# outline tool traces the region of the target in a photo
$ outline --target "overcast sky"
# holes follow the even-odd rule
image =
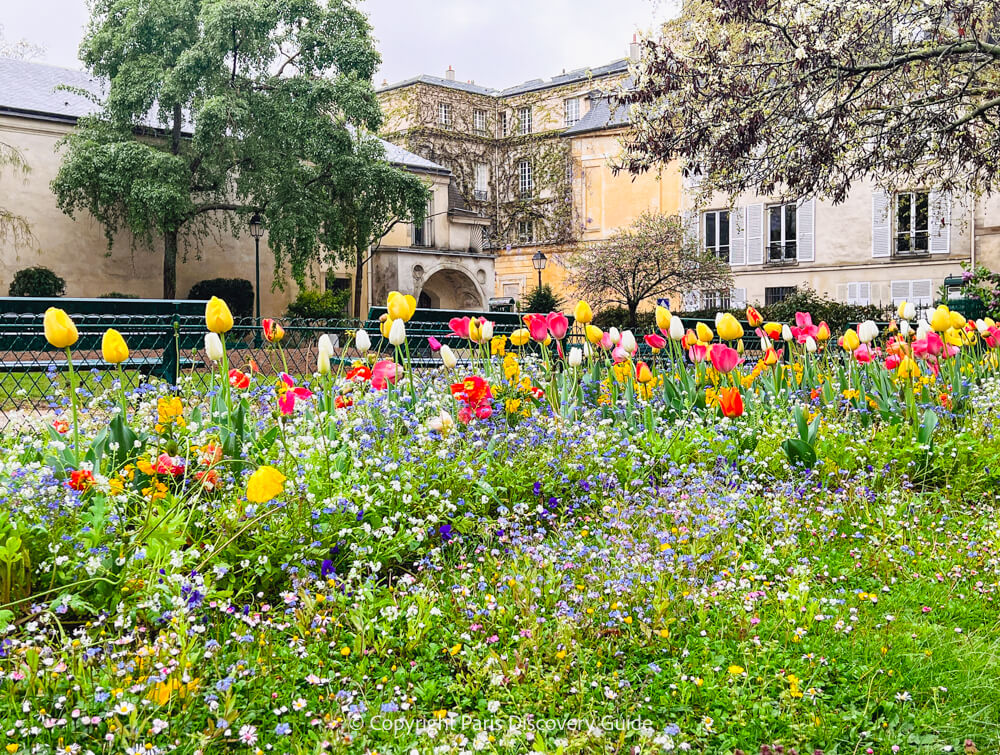
[[[369,15],[383,62],[375,83],[394,82],[422,73],[442,76],[449,64],[455,68],[457,78],[499,88],[534,78],[547,78],[569,69],[599,65],[625,56],[633,34],[648,29],[676,5],[676,0],[362,0],[360,7]],[[39,61],[70,68],[80,68],[76,53],[87,21],[87,0],[0,0],[0,23],[8,40],[25,39],[46,48]]]

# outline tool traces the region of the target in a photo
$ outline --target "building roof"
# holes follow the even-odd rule
[[[99,106],[89,98],[64,88],[89,92],[101,99],[107,95],[107,81],[82,71],[57,67],[44,64],[0,57],[0,114],[76,123],[78,119],[97,112]],[[387,162],[419,171],[447,174],[452,172],[446,168],[387,141],[379,139],[384,148]],[[149,113],[143,124],[152,128],[164,128],[153,113]],[[186,123],[185,132],[190,134],[193,123]]]
[[[608,96],[594,98],[588,112],[575,124],[564,132],[564,136],[572,136],[594,131],[624,127],[630,124],[629,114],[627,106],[621,105],[612,106]]]
[[[377,92],[386,92],[419,83],[429,84],[492,97],[504,97],[582,82],[606,76],[624,73],[628,70],[628,59],[620,59],[605,65],[592,68],[582,68],[560,74],[548,80],[535,79],[504,89],[498,90],[477,85],[470,82],[464,82],[427,75],[421,75],[379,88]]]

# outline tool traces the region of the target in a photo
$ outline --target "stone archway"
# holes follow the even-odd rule
[[[430,275],[423,283],[418,298],[420,305],[433,309],[483,311],[487,307],[481,288],[472,277],[461,270],[449,268],[442,268]]]

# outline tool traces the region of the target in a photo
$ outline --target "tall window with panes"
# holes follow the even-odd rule
[[[529,160],[525,159],[520,161],[518,165],[519,187],[519,196],[523,199],[531,198],[534,192],[533,173],[532,165]]]
[[[772,205],[767,208],[767,262],[771,264],[780,264],[796,262],[797,256],[797,203],[786,203],[779,205]]]
[[[444,128],[450,128],[452,124],[452,105],[449,103],[442,102],[438,104],[438,125]]]
[[[488,187],[489,181],[489,169],[487,164],[480,163],[475,166],[475,181],[474,198],[479,201],[484,201],[488,199],[489,195]]]
[[[534,242],[534,222],[529,220],[530,221],[519,221],[517,227],[518,243],[530,243]]]
[[[479,109],[474,110],[473,124],[474,130],[477,135],[487,135],[487,110]]]
[[[895,242],[893,248],[894,255],[900,256],[923,255],[929,253],[930,202],[928,192],[920,191],[918,192],[903,192],[895,194]]]
[[[728,210],[714,210],[705,212],[703,216],[703,235],[706,251],[710,252],[727,264],[730,260],[730,222]]]
[[[565,127],[568,128],[576,124],[580,119],[580,102],[579,98],[568,98],[564,101],[565,123]]]
[[[530,106],[520,107],[518,112],[519,118],[519,131],[520,135],[527,135],[532,133],[533,126],[532,121],[532,109]]]
[[[498,137],[504,137],[508,136],[508,111],[501,111],[498,116],[497,131]]]
[[[432,247],[434,244],[433,221],[434,207],[432,198],[428,203],[427,207],[425,221],[421,224],[414,224],[413,229],[413,245],[421,247]]]

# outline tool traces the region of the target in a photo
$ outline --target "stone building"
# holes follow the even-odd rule
[[[24,177],[0,171],[0,206],[29,221],[32,236],[25,244],[16,244],[12,237],[0,241],[0,295],[6,295],[11,279],[18,269],[39,265],[47,266],[67,281],[67,296],[93,297],[115,292],[157,299],[162,291],[162,246],[158,241],[151,247],[120,232],[109,249],[102,227],[88,214],[72,219],[61,212],[49,187],[60,166],[60,142],[75,126],[77,119],[92,112],[94,103],[71,90],[102,92],[102,83],[83,72],[23,61],[0,59],[0,141],[18,151],[31,171]],[[418,297],[425,306],[482,310],[493,292],[494,269],[493,254],[482,250],[482,228],[490,222],[467,205],[455,186],[455,177],[447,168],[385,141],[386,160],[423,177],[433,194],[428,220],[418,229],[404,222],[394,226],[366,260],[362,292],[362,312],[372,303],[383,303],[387,292],[395,288]],[[202,239],[188,238],[182,248],[183,261],[178,265],[178,294],[183,297],[196,281],[219,277],[254,279],[254,242],[248,235],[235,237],[225,232]],[[264,314],[280,315],[298,290],[294,283],[272,292],[274,265],[264,237],[261,247],[261,309]],[[317,266],[312,272],[311,287],[345,287],[352,291],[354,270],[336,265],[328,269]]]

